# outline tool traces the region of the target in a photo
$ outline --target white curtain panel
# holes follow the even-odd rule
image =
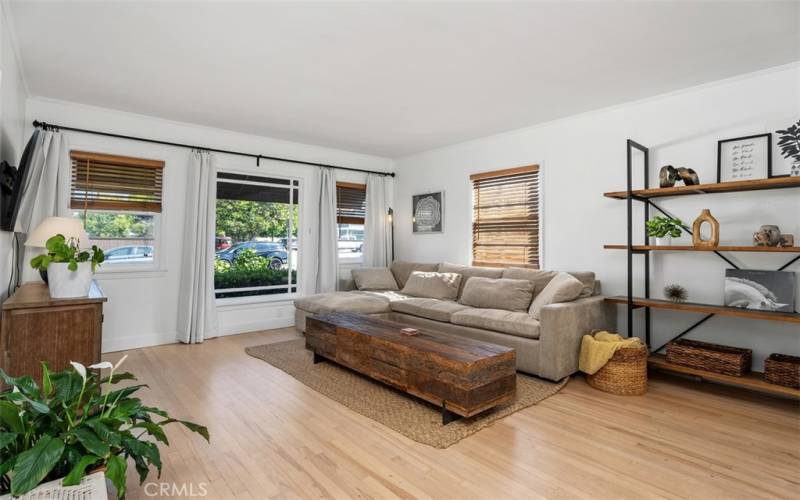
[[[388,191],[390,187],[386,176],[375,174],[368,174],[367,178],[366,199],[366,216],[365,220],[363,257],[365,267],[387,267],[391,261],[391,227],[388,221]]]
[[[57,215],[59,192],[58,183],[60,166],[65,163],[62,148],[62,136],[61,132],[43,131],[38,131],[25,186],[23,190],[15,228],[17,249],[15,266],[20,274],[20,283],[32,281],[41,281],[38,271],[31,268],[29,262],[34,256],[44,253],[43,249],[22,247],[28,234],[35,229],[45,218]],[[89,242],[80,242],[81,246],[85,246]]]
[[[188,175],[182,259],[181,280],[178,315],[178,340],[187,343],[199,343],[218,334],[218,323],[214,289],[216,170],[214,158],[210,153],[203,151],[192,151],[190,158]]]
[[[334,170],[323,167],[320,171],[320,183],[318,221],[317,255],[315,270],[315,293],[323,293],[335,291],[337,287],[338,263],[338,242],[336,208],[336,183]]]

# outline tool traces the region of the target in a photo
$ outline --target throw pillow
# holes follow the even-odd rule
[[[456,299],[458,292],[461,279],[461,275],[454,273],[445,273],[431,272],[413,271],[409,276],[405,286],[402,290],[402,293],[410,296],[450,300]]]
[[[527,311],[532,301],[534,286],[531,281],[514,279],[494,279],[482,277],[471,277],[465,285],[459,302],[464,305],[480,308],[491,309],[500,309],[512,311]]]
[[[584,287],[582,282],[568,273],[559,272],[544,288],[534,299],[529,310],[529,314],[535,319],[540,320],[541,308],[547,305],[566,302],[571,302],[579,297]]]
[[[358,268],[351,270],[351,274],[358,290],[399,290],[398,286],[392,273],[388,268]]]

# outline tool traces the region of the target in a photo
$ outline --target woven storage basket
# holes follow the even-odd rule
[[[769,382],[774,384],[796,388],[800,388],[800,357],[774,353],[766,359],[764,364],[765,372],[765,379]]]
[[[680,339],[668,344],[666,350],[666,360],[670,363],[702,370],[734,376],[741,376],[751,371],[752,357],[752,351],[748,349],[726,346],[684,339]]]
[[[617,350],[608,363],[595,373],[586,375],[587,383],[593,388],[616,395],[643,395],[647,389],[647,368],[648,350],[643,346],[634,348],[624,348]]]

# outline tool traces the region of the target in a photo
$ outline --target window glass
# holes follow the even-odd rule
[[[89,243],[81,242],[81,248],[96,245],[104,251],[106,259],[100,269],[108,269],[120,264],[132,264],[153,263],[155,252],[155,228],[157,214],[88,210],[84,218],[84,211],[74,211],[73,216],[81,219],[84,223],[84,227],[90,239]]]

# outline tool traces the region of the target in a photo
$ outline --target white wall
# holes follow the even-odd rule
[[[26,93],[24,83],[17,59],[11,32],[3,5],[0,11],[0,160],[4,160],[17,167],[24,148],[25,110]],[[8,232],[0,232],[0,300],[5,298],[12,266],[10,249],[12,235]]]
[[[650,183],[657,186],[658,167],[667,164],[695,168],[702,182],[716,181],[716,140],[773,131],[800,119],[800,65],[794,65],[569,118],[534,127],[492,136],[404,158],[397,162],[395,185],[397,258],[424,261],[471,262],[471,194],[468,176],[472,173],[537,163],[543,168],[543,268],[565,270],[594,270],[602,281],[605,294],[625,294],[625,251],[603,250],[603,243],[626,243],[626,202],[602,197],[605,191],[625,190],[626,139],[631,138],[651,149]],[[762,224],[778,224],[784,233],[792,233],[800,239],[800,189],[659,199],[662,206],[690,224],[703,208],[709,208],[721,223],[721,243],[749,244],[753,232]],[[651,291],[658,298],[665,284],[680,283],[688,289],[692,301],[721,304],[726,263],[711,253],[654,253]],[[754,348],[757,368],[765,355],[774,352],[800,354],[800,327],[794,324],[716,317],[689,335],[696,339]],[[411,195],[438,189],[445,189],[445,226],[443,235],[416,235],[411,233]],[[700,318],[694,315],[655,310],[653,343],[659,345]],[[790,256],[738,253],[731,257],[744,268],[776,269],[789,260]],[[636,264],[640,286],[642,264]],[[796,301],[800,306],[800,274]],[[635,232],[640,244],[643,230]],[[789,268],[797,272],[800,263]]]
[[[186,175],[190,150],[180,148],[64,131],[65,151],[72,148],[163,160],[167,163],[165,169],[164,208],[162,216],[160,271],[98,274],[97,278],[109,298],[105,315],[103,351],[111,351],[175,341],[181,256],[183,251],[183,231]],[[35,119],[62,125],[223,149],[243,151],[372,170],[391,171],[393,164],[392,160],[343,151],[277,140],[82,105],[42,99],[30,99],[27,103],[27,124]],[[263,297],[228,300],[219,307],[222,334],[289,326],[293,324],[293,305],[286,298],[265,302]],[[218,154],[218,167],[266,175],[271,174],[297,177],[301,179],[305,200],[314,200],[318,191],[318,169],[314,167],[262,160],[260,169],[256,167],[254,158]],[[300,293],[307,292],[311,287],[308,282],[314,262],[311,253],[303,251],[303,244],[311,234],[311,225],[303,223],[307,210],[315,211],[315,203],[301,200],[301,223],[299,271]],[[365,182],[364,174],[341,172],[342,180]]]

